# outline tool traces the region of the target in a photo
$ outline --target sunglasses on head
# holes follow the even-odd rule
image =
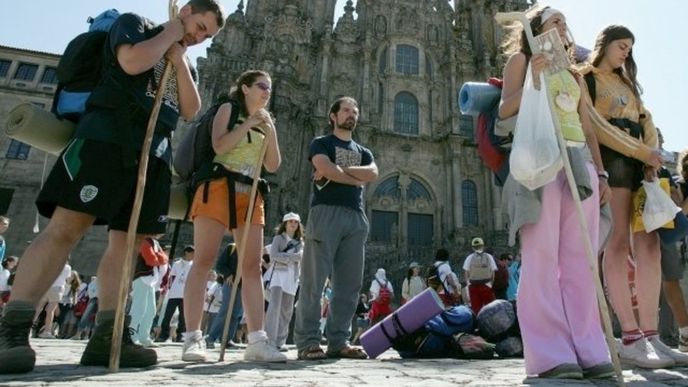
[[[261,90],[271,92],[272,89],[270,85],[266,83],[262,82],[257,82],[253,84],[255,85],[261,89]]]

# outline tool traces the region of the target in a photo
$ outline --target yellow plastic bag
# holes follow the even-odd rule
[[[634,232],[645,231],[642,215],[645,207],[646,195],[644,187],[642,185],[632,196],[633,211],[631,219],[632,231]],[[668,178],[659,178],[660,187],[670,196],[670,186]],[[662,228],[671,229],[675,228],[673,220],[662,226]]]

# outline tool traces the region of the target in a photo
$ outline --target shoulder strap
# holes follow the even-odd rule
[[[231,108],[230,118],[228,122],[227,130],[230,131],[233,129],[237,122],[239,117],[240,109],[239,105],[234,101],[230,99],[229,104],[230,102],[232,110]]]
[[[592,71],[591,71],[584,75],[584,79],[586,83],[593,105],[595,104],[596,96],[596,81],[594,75]]]

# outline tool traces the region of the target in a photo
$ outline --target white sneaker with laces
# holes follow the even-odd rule
[[[621,362],[643,368],[655,369],[672,367],[676,364],[673,359],[665,355],[661,355],[655,351],[646,338],[642,338],[629,345],[623,345],[621,341],[617,341],[617,346]]]
[[[205,341],[200,331],[193,332],[187,332],[185,333],[183,349],[182,356],[182,361],[193,362],[205,362],[207,359],[205,344]]]
[[[680,352],[669,347],[660,340],[659,336],[654,336],[648,339],[650,344],[655,350],[659,354],[666,356],[674,360],[676,365],[688,365],[688,354]]]
[[[261,340],[254,343],[249,343],[246,348],[244,354],[244,360],[248,361],[265,362],[287,362],[287,357],[284,353],[280,353],[276,347],[267,340]]]

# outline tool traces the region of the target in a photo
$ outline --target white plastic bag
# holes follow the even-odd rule
[[[530,66],[529,64],[526,74],[518,116],[516,123],[514,138],[510,155],[510,171],[516,181],[531,190],[541,187],[554,180],[557,174],[563,165],[561,154],[558,144],[547,93],[547,88],[543,74],[540,75],[540,90],[535,89],[532,79]]]
[[[651,182],[642,181],[643,186],[646,193],[646,198],[643,210],[642,217],[646,232],[651,232],[661,227],[667,223],[673,220],[675,216],[681,209],[677,207],[666,192],[661,188],[659,178]]]

